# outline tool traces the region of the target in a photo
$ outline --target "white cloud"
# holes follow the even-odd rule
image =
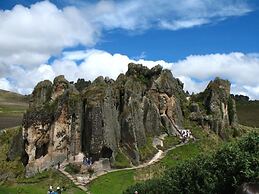
[[[189,56],[185,59],[176,63],[173,68],[175,73],[178,75],[182,75],[194,78],[200,80],[207,80],[212,78],[218,76],[225,78],[227,78],[237,84],[244,84],[254,86],[259,83],[259,76],[258,78],[259,70],[259,58],[255,56],[251,55],[247,55],[242,53],[235,52],[233,53],[225,54],[221,54],[199,55]]]
[[[16,64],[22,65],[25,68],[30,68],[36,65],[46,62],[52,54],[53,55],[58,54],[63,48],[75,46],[78,44],[89,45],[93,45],[96,41],[97,36],[99,32],[97,28],[92,25],[82,14],[76,7],[66,7],[63,9],[59,9],[53,4],[48,1],[43,1],[32,5],[28,8],[17,4],[12,10],[0,10],[0,63],[9,65]]]
[[[17,5],[11,10],[0,10],[0,87],[24,93],[30,92],[37,82],[46,79],[53,79],[56,75],[65,74],[70,81],[82,77],[91,80],[100,75],[116,78],[118,74],[126,71],[128,62],[137,62],[151,67],[159,63],[165,67],[173,70],[174,75],[181,78],[186,84],[186,89],[197,92],[201,90],[209,79],[219,76],[229,79],[238,86],[233,88],[238,92],[244,92],[255,98],[259,98],[258,85],[258,54],[245,54],[241,53],[219,54],[196,56],[190,56],[183,60],[173,63],[162,61],[149,61],[139,58],[131,59],[121,54],[111,54],[107,52],[93,49],[84,51],[63,52],[60,58],[56,60],[51,64],[46,64],[50,56],[59,56],[63,49],[69,47],[75,47],[79,44],[89,47],[95,44],[104,31],[118,28],[130,31],[137,32],[153,28],[160,28],[172,30],[177,30],[217,22],[232,16],[240,16],[252,11],[252,7],[244,0],[209,0],[188,0],[184,1],[172,0],[154,0],[140,1],[136,0],[122,1],[100,1],[96,3],[81,1],[67,0],[81,6],[67,6],[61,9],[57,8],[54,4],[48,1],[39,2],[27,7]]]
[[[187,0],[183,1],[175,0],[148,0],[144,1],[134,0],[130,0],[126,1],[100,1],[99,3],[90,5],[88,3],[84,6],[80,5],[88,14],[90,18],[94,18],[94,22],[108,29],[121,28],[128,30],[143,30],[154,27],[154,28],[158,27],[172,30],[176,30],[184,28],[189,28],[219,21],[226,19],[227,17],[244,15],[252,10],[251,6],[244,0],[227,0],[229,1],[221,0]]]
[[[232,92],[235,93],[248,95],[254,99],[259,99],[259,58],[257,54],[230,53],[228,54],[192,55],[183,60],[175,62],[167,62],[162,60],[156,61],[149,61],[144,59],[134,60],[125,55],[119,54],[111,54],[105,51],[92,49],[90,50],[80,51],[64,52],[61,59],[56,60],[51,64],[44,64],[38,67],[28,71],[26,71],[19,66],[11,66],[9,75],[11,79],[10,83],[6,80],[0,82],[0,88],[7,87],[7,86],[13,90],[24,93],[27,93],[32,90],[36,83],[42,80],[47,79],[53,80],[54,77],[63,73],[69,81],[75,81],[79,78],[84,78],[87,80],[92,80],[101,75],[116,79],[119,74],[127,72],[127,66],[129,62],[139,63],[151,68],[156,65],[159,64],[168,69],[172,70],[173,75],[179,78],[185,84],[184,88],[190,92],[198,92],[203,91],[210,80],[218,76],[231,81],[232,85]]]
[[[0,78],[0,89],[6,90],[9,91],[13,89],[9,81],[5,78]]]
[[[218,76],[229,80],[233,83],[232,88],[232,92],[242,94],[246,94],[253,98],[259,98],[259,89],[258,91],[259,83],[259,59],[258,54],[246,54],[235,52],[234,53],[224,54],[195,55],[188,56],[186,59],[177,62],[173,64],[172,68],[177,76],[182,76],[190,78],[197,83],[200,83],[197,81],[202,81],[202,82],[210,80]]]
[[[57,55],[65,48],[70,47],[74,47],[80,44],[86,46],[92,46],[97,42],[103,31],[119,28],[132,31],[137,32],[151,28],[163,28],[171,30],[175,30],[197,26],[225,19],[230,16],[237,16],[244,15],[253,9],[243,0],[236,1],[232,0],[227,1],[221,0],[214,0],[210,1],[204,0],[188,0],[184,1],[172,0],[149,0],[145,1],[133,0],[127,1],[101,1],[94,3],[87,3],[84,1],[72,1],[74,6],[67,6],[62,9],[57,8],[54,4],[48,1],[42,1],[34,4],[29,7],[17,5],[11,10],[0,10],[0,65],[5,64],[9,65],[18,64],[23,66],[23,68],[29,68],[47,62],[50,56]],[[76,7],[77,4],[81,5]]]

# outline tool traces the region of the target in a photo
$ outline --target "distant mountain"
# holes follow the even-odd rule
[[[0,89],[0,130],[6,128],[17,126],[22,124],[22,118],[24,113],[28,107],[29,97],[27,96],[12,92]]]

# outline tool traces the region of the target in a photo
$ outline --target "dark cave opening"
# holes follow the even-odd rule
[[[111,158],[112,157],[112,153],[113,153],[112,149],[109,148],[105,146],[103,146],[100,153],[100,158]]]
[[[46,156],[44,155],[48,154],[48,149],[49,143],[45,143],[40,146],[36,146],[35,157],[35,159],[37,159],[41,157],[42,156]]]

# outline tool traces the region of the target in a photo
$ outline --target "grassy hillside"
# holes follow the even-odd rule
[[[0,130],[4,128],[14,127],[15,126],[21,125],[22,119],[23,114],[28,107],[28,96],[26,96],[11,92],[3,90],[0,89]]]
[[[253,127],[259,127],[259,101],[257,100],[255,101],[236,101],[236,105],[239,122],[240,124]]]
[[[90,182],[89,188],[92,194],[107,194],[111,193],[116,194],[120,194],[128,187],[137,183],[154,178],[155,177],[160,177],[164,174],[167,169],[175,166],[198,155],[199,153],[211,151],[223,143],[221,139],[213,133],[209,131],[205,131],[197,127],[189,126],[191,125],[185,127],[193,128],[193,133],[199,140],[190,143],[172,150],[168,152],[166,156],[159,162],[145,168],[132,170],[115,172],[107,174],[98,178],[91,183]]]

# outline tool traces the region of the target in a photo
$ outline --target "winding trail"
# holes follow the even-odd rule
[[[172,150],[185,145],[189,143],[188,140],[187,142],[181,143],[176,145],[169,148],[164,151],[158,149],[158,151],[155,155],[151,160],[140,165],[126,168],[120,169],[114,169],[101,171],[96,174],[90,178],[87,176],[80,175],[73,176],[64,170],[65,165],[69,163],[66,162],[62,163],[61,167],[60,167],[59,171],[66,176],[79,188],[89,194],[91,194],[89,190],[87,189],[87,185],[93,181],[94,180],[106,174],[114,172],[125,171],[139,169],[144,168],[158,162],[165,157],[168,152]]]

